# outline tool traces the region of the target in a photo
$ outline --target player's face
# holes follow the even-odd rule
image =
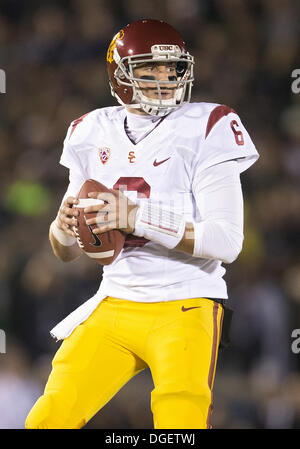
[[[160,81],[172,81],[177,80],[176,65],[175,63],[149,62],[150,63],[141,64],[134,69],[134,77],[140,79]],[[156,83],[152,83],[148,81],[144,83],[142,82],[138,82],[140,88],[145,96],[151,99],[159,99],[160,97],[159,91]],[[165,85],[161,84],[160,86],[161,100],[167,100],[173,98],[177,85],[175,84],[169,84]]]

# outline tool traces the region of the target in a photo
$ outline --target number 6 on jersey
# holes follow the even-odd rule
[[[242,131],[241,131],[237,129],[239,126],[237,121],[236,120],[232,120],[230,124],[232,130],[234,134],[237,145],[244,145],[244,139]]]

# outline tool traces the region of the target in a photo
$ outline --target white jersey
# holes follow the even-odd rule
[[[88,179],[95,179],[109,188],[120,189],[131,199],[140,198],[149,198],[162,204],[171,203],[176,212],[184,214],[186,222],[201,220],[201,212],[196,206],[193,181],[207,168],[226,161],[237,160],[240,174],[257,160],[258,154],[238,115],[232,109],[222,105],[206,103],[188,103],[155,123],[154,128],[134,145],[125,130],[127,113],[124,107],[111,107],[94,110],[71,124],[66,137],[60,163],[70,169],[70,184],[66,195],[76,196],[83,182]],[[185,253],[168,249],[156,243],[132,236],[128,236],[123,250],[112,264],[104,267],[102,281],[98,292],[93,299],[95,304],[105,297],[110,296],[134,301],[149,302],[167,301],[197,297],[218,298],[227,299],[226,283],[223,278],[225,270],[220,260],[197,258]]]

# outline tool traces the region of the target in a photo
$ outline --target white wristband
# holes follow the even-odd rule
[[[76,238],[69,235],[58,227],[57,224],[56,218],[51,224],[50,227],[50,229],[53,235],[58,242],[64,246],[71,246],[76,243]]]
[[[175,248],[182,239],[185,229],[185,221],[183,215],[176,213],[170,209],[162,207],[152,203],[151,200],[139,202],[139,208],[136,215],[135,222],[135,229],[132,235],[143,237],[168,248],[171,249]]]
[[[202,223],[201,222],[195,223],[196,222],[193,223],[194,229],[194,243],[193,256],[196,257],[202,257],[203,253],[202,246],[203,240],[203,236],[204,228]]]

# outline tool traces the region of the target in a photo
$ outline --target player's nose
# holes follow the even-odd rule
[[[170,74],[168,70],[165,66],[158,66],[157,69],[157,79],[160,81],[169,81],[169,76]]]

